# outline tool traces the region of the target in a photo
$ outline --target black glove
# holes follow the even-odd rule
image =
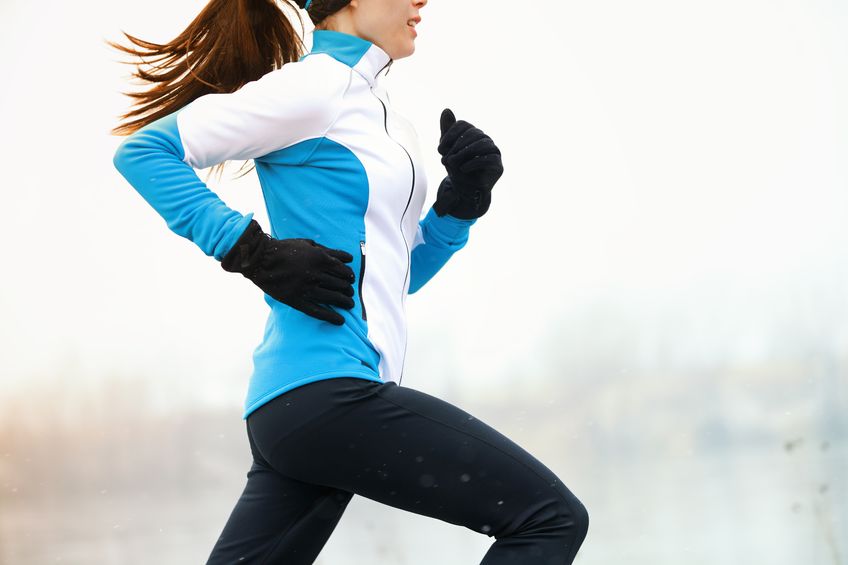
[[[477,218],[485,214],[490,205],[492,188],[503,173],[503,169],[500,151],[488,135],[464,120],[457,121],[451,110],[447,108],[442,111],[440,122],[441,135],[438,150],[442,157],[441,161],[448,173],[439,186],[436,200],[433,206],[438,216],[449,214],[457,218],[466,219]]]
[[[350,309],[354,306],[352,282],[356,279],[353,270],[345,264],[353,260],[352,255],[342,250],[332,249],[321,245],[310,239],[295,238],[277,239],[262,231],[261,226],[252,218],[246,230],[223,258],[221,264],[223,269],[230,272],[240,272],[271,297],[313,317],[339,325],[344,323],[343,317],[337,312],[318,304],[324,303]]]

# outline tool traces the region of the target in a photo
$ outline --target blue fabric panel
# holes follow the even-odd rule
[[[243,233],[253,216],[252,212],[244,215],[228,207],[198,176],[192,167],[182,161],[185,155],[177,126],[177,111],[151,123],[126,138],[117,149],[113,159],[114,166],[141,195],[163,218],[172,231],[194,242],[207,255],[213,256],[220,261]]]
[[[354,67],[371,46],[371,42],[355,35],[350,34],[333,30],[323,30],[317,29],[312,31],[313,39],[313,43],[311,51],[303,55],[300,60],[309,55],[320,53],[326,53],[351,67]]]
[[[411,255],[411,279],[408,293],[413,294],[418,290],[438,272],[456,251],[465,246],[469,236],[470,226],[475,223],[477,219],[466,220],[455,218],[449,215],[438,216],[432,206],[423,219],[419,222],[423,233],[424,241],[413,248]]]
[[[353,262],[347,264],[358,277],[353,286],[358,289],[361,263],[360,241],[365,241],[365,214],[368,206],[369,190],[367,173],[362,163],[348,148],[327,138],[314,138],[255,159],[271,225],[270,232],[276,238],[307,238],[327,247],[346,251],[353,256]],[[369,339],[367,321],[363,319],[360,295],[355,291],[353,309],[327,306],[345,317],[345,325],[336,326],[307,315],[266,295],[265,299],[271,309],[262,342],[253,352],[254,373],[249,386],[243,418],[272,398],[303,384],[339,376],[352,376],[382,382],[379,375],[380,355]],[[301,166],[307,159],[311,166]]]

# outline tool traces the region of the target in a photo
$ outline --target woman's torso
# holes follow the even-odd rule
[[[405,301],[410,281],[410,251],[415,244],[427,183],[415,130],[409,122],[392,110],[388,96],[378,80],[390,58],[377,46],[351,35],[315,30],[312,51],[291,65],[312,65],[307,76],[315,80],[348,81],[336,103],[336,115],[328,129],[255,159],[274,238],[308,237],[321,245],[350,252],[353,257],[355,307],[349,310],[329,306],[343,315],[345,324],[338,326],[313,318],[265,295],[270,311],[262,341],[253,352],[254,368],[246,399],[244,417],[268,400],[297,386],[330,377],[355,376],[378,381],[400,382],[406,353]]]

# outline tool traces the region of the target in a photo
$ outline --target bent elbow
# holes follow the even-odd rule
[[[130,151],[129,152],[128,143],[130,141],[130,137],[125,138],[115,151],[112,160],[113,165],[117,170],[123,174],[126,169]]]

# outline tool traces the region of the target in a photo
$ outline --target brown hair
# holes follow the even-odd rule
[[[201,96],[211,93],[230,93],[289,62],[297,61],[306,51],[301,37],[305,34],[304,24],[299,11],[287,0],[283,4],[295,11],[301,26],[301,35],[296,33],[291,21],[274,0],[211,0],[182,33],[169,42],[162,44],[146,41],[122,31],[129,41],[140,48],[127,47],[107,40],[107,44],[121,51],[140,58],[142,63],[126,62],[137,67],[132,76],[150,84],[149,89],[139,92],[123,92],[134,100],[133,107],[119,118],[125,122],[110,130],[113,135],[128,135],[155,121],[176,111]],[[350,0],[314,0],[307,11],[316,27],[327,17],[347,5]],[[223,171],[225,163],[220,163],[211,170]],[[142,69],[141,64],[152,66],[150,72]]]

